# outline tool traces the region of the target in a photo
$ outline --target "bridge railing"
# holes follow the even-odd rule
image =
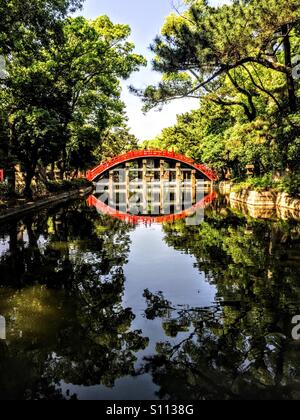
[[[178,153],[168,151],[152,150],[136,150],[125,153],[104,162],[99,165],[95,168],[87,172],[87,179],[92,181],[98,176],[102,174],[107,170],[121,163],[139,158],[148,157],[156,157],[173,159],[192,166],[201,172],[205,175],[212,181],[216,181],[218,178],[214,171],[205,165],[197,164],[193,159]]]

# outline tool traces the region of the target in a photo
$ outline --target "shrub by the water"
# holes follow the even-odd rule
[[[267,174],[263,176],[259,177],[250,178],[241,182],[237,182],[234,186],[232,190],[235,192],[239,192],[243,190],[268,191],[272,190],[278,192],[287,193],[292,196],[296,197],[300,196],[300,174],[296,173],[292,173],[284,176],[280,179],[274,180],[272,174]]]

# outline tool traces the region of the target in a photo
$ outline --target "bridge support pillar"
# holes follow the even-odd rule
[[[164,160],[160,160],[160,208],[161,214],[164,214],[164,207],[165,183],[164,177],[165,173],[165,162]]]
[[[192,200],[192,204],[195,204],[196,202],[196,182],[197,184],[196,177],[196,170],[192,170],[191,175],[191,188]]]
[[[4,317],[0,315],[0,340],[6,340],[6,321],[5,317]]]
[[[143,213],[146,214],[148,209],[147,208],[148,201],[147,196],[147,159],[144,159],[142,163],[143,163],[142,179],[143,191]]]
[[[163,182],[164,181],[165,167],[165,162],[164,160],[160,160],[160,182]]]
[[[130,195],[130,174],[129,176],[130,168],[130,164],[128,161],[125,165],[125,185],[126,203],[126,211],[128,212],[130,209],[130,201],[129,203]]]
[[[114,173],[111,169],[111,171],[109,171],[109,202],[109,206],[113,206],[115,205],[114,200]]]
[[[182,188],[182,174],[181,163],[176,163],[176,211],[179,212],[182,210],[182,191],[181,186]]]

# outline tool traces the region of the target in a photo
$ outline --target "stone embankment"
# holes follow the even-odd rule
[[[262,191],[242,190],[238,192],[230,192],[230,202],[235,207],[242,207],[244,211],[247,210],[247,212],[255,217],[264,217],[268,218],[272,215],[283,218],[287,218],[291,217],[296,218],[300,218],[300,199],[292,197],[286,193],[279,193],[272,191]]]

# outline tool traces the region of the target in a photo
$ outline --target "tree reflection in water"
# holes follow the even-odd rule
[[[182,221],[164,226],[165,240],[169,246],[195,256],[199,270],[205,272],[207,280],[216,286],[218,291],[217,300],[210,308],[175,307],[160,293],[153,294],[147,289],[144,295],[147,302],[146,318],[151,319],[160,318],[167,338],[156,346],[157,354],[145,360],[145,364],[141,371],[151,373],[156,384],[160,387],[159,398],[176,399],[238,399],[243,398],[300,399],[300,363],[299,359],[300,343],[291,339],[291,319],[300,311],[300,227],[297,223],[256,221],[223,209],[222,211],[208,213],[204,223],[196,227],[188,227]],[[175,345],[170,342],[173,337],[178,337]],[[183,331],[185,336],[180,338]]]
[[[121,303],[124,290],[124,276],[123,267],[126,262],[130,244],[129,232],[132,228],[112,219],[97,217],[84,206],[78,207],[78,203],[49,216],[46,213],[27,217],[21,222],[17,224],[12,223],[3,233],[9,242],[9,249],[1,256],[0,263],[1,277],[0,300],[0,314],[5,317],[7,324],[7,341],[0,341],[0,380],[1,398],[27,399],[49,399],[76,398],[76,395],[64,394],[61,389],[61,383],[68,383],[88,386],[101,383],[108,387],[112,387],[118,378],[135,373],[136,352],[147,347],[148,339],[143,337],[141,331],[131,331],[130,327],[135,316],[129,308],[123,308]]]
[[[187,226],[184,221],[163,225],[164,241],[155,242],[159,249],[154,252],[165,257],[159,260],[162,290],[169,288],[169,280],[164,281],[164,275],[177,285],[182,273],[173,281],[168,271],[178,251],[193,256],[200,277],[210,284],[217,294],[214,302],[207,301],[207,307],[190,307],[188,299],[195,297],[188,293],[181,307],[178,294],[174,290],[175,305],[166,293],[152,290],[151,274],[144,280],[136,260],[129,271],[130,292],[137,283],[140,290],[146,289],[143,296],[134,294],[135,315],[125,304],[125,266],[128,262],[130,249],[139,247],[142,241],[147,240],[147,228],[130,226],[105,216],[100,216],[80,202],[28,217],[0,228],[0,315],[5,318],[5,340],[0,339],[0,399],[48,399],[81,398],[80,385],[90,395],[88,387],[97,385],[97,397],[101,398],[101,391],[114,387],[110,395],[117,397],[121,387],[126,387],[128,383],[120,381],[114,386],[119,378],[131,378],[128,396],[138,382],[141,387],[139,395],[151,395],[166,399],[224,399],[269,398],[300,399],[300,343],[291,339],[292,318],[300,312],[300,225],[295,222],[273,222],[255,220],[229,209],[225,203],[217,200],[206,214],[204,222],[198,226]],[[144,316],[139,310],[145,299],[147,304]],[[138,236],[132,235],[134,229],[140,229]],[[140,252],[138,258],[148,258]]]

